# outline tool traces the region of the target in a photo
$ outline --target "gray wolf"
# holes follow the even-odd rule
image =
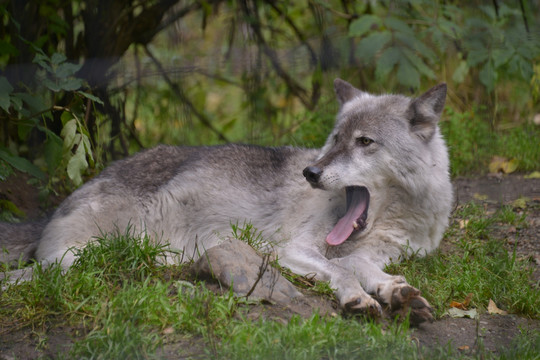
[[[448,222],[453,200],[447,149],[438,129],[438,122],[445,103],[446,85],[441,83],[415,99],[400,95],[374,95],[360,90],[339,78],[333,83],[340,108],[334,128],[321,150],[286,147],[269,148],[234,144],[211,147],[185,147],[159,146],[114,163],[99,175],[71,194],[57,209],[49,221],[38,225],[0,225],[0,245],[8,249],[3,261],[11,261],[22,256],[46,263],[61,259],[62,265],[68,267],[75,260],[70,248],[83,246],[94,237],[106,232],[131,226],[196,258],[199,250],[217,245],[229,233],[231,223],[250,221],[273,245],[280,264],[301,275],[314,275],[316,279],[329,282],[344,309],[377,315],[381,313],[381,304],[395,313],[411,312],[411,321],[418,323],[432,318],[432,309],[417,289],[408,284],[402,276],[389,275],[383,271],[384,266],[411,252],[429,253],[438,246]]]

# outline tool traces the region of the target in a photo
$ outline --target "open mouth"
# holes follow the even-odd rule
[[[368,189],[363,186],[348,186],[346,189],[346,198],[347,206],[345,215],[340,219],[328,235],[325,241],[330,245],[335,246],[343,243],[350,237],[353,232],[365,230],[368,211],[370,195]]]

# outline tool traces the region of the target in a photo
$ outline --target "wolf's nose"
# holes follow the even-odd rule
[[[320,178],[322,173],[321,169],[315,166],[308,166],[303,170],[303,174],[309,183],[314,185],[318,184]]]

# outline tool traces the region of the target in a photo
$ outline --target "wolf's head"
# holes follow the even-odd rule
[[[334,129],[327,140],[316,162],[304,169],[303,173],[307,180],[313,187],[331,191],[346,191],[347,201],[347,212],[328,236],[326,241],[332,245],[339,245],[347,239],[354,230],[359,231],[365,228],[371,188],[378,186],[397,186],[408,192],[408,186],[417,183],[418,174],[429,177],[430,171],[424,171],[428,167],[439,166],[445,174],[448,166],[446,151],[439,134],[437,123],[445,103],[446,91],[446,84],[437,85],[415,99],[400,95],[373,95],[357,89],[350,84],[340,79],[335,79],[334,86],[340,108]]]

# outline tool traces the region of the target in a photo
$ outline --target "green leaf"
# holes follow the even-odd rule
[[[415,67],[422,74],[431,79],[435,79],[436,77],[435,73],[426,65],[422,59],[413,52],[408,49],[403,49],[403,53],[407,58]]]
[[[47,109],[46,105],[45,105],[40,97],[36,95],[33,95],[25,93],[17,93],[18,97],[23,100],[23,102],[27,104],[29,108],[32,113],[37,113]]]
[[[23,102],[19,95],[20,94],[14,93],[10,98],[10,100],[15,109],[15,111],[20,112],[21,112],[22,108]]]
[[[530,62],[525,59],[521,57],[518,60],[518,64],[520,72],[521,75],[524,80],[529,81],[532,77],[534,73],[534,71],[531,62]]]
[[[65,79],[61,81],[60,81],[59,85],[62,90],[69,91],[73,91],[77,90],[82,87],[83,83],[83,80],[78,78],[68,78],[70,79]]]
[[[524,43],[522,46],[518,46],[516,50],[516,52],[524,58],[527,59],[531,60],[533,59],[535,55],[540,55],[538,49],[536,52],[534,51],[532,46],[526,46]]]
[[[61,89],[61,87],[55,82],[50,79],[47,78],[42,81],[42,82],[45,87],[54,92],[59,92]]]
[[[488,60],[489,56],[489,51],[485,48],[481,47],[483,48],[478,49],[474,49],[470,51],[467,57],[467,63],[470,67],[474,67],[481,63],[482,63]]]
[[[0,107],[7,112],[8,112],[10,105],[10,94],[12,93],[13,89],[13,88],[9,82],[4,76],[0,77]]]
[[[75,153],[69,160],[67,167],[67,172],[68,176],[73,182],[77,186],[82,185],[82,179],[81,174],[88,168],[88,164],[86,160],[86,155],[85,151],[84,146],[79,145]]]
[[[410,36],[414,36],[414,31],[403,21],[395,17],[387,17],[384,21],[385,25],[398,33],[405,34]]]
[[[399,83],[405,86],[414,88],[418,88],[420,84],[420,75],[415,68],[406,57],[402,57],[399,62],[398,67],[397,75],[397,79]]]
[[[37,64],[46,70],[51,73],[53,73],[53,70],[51,66],[50,65],[50,58],[43,53],[37,53],[34,58],[33,61],[33,62]]]
[[[68,111],[64,111],[60,116],[62,123],[64,127],[69,121],[74,120],[75,120],[72,114]]]
[[[487,88],[488,92],[490,92],[493,90],[496,80],[496,73],[492,63],[491,62],[487,62],[482,68],[479,73],[479,78],[482,84]]]
[[[54,133],[50,133],[47,138],[44,145],[44,155],[48,170],[49,174],[53,174],[60,164],[62,160],[63,150],[63,140]]]
[[[458,66],[455,70],[452,77],[453,81],[454,81],[459,84],[463,82],[467,76],[468,74],[469,68],[466,61],[465,60],[461,60]]]
[[[4,149],[0,149],[0,159],[5,161],[12,166],[20,171],[27,173],[41,180],[45,180],[46,176],[39,168],[26,159],[21,157],[12,155]]]
[[[74,75],[82,66],[82,64],[78,64],[70,63],[66,62],[59,65],[55,73],[58,78],[67,78]]]
[[[75,140],[77,131],[77,124],[75,119],[70,119],[64,126],[61,132],[61,136],[64,140],[64,151],[70,151],[75,144]]]
[[[18,49],[9,42],[8,42],[4,40],[0,40],[0,54],[13,56],[17,56],[19,53]]]
[[[492,20],[497,20],[497,15],[493,6],[490,6],[482,5],[478,7]]]
[[[376,63],[376,76],[378,79],[385,80],[388,75],[399,61],[402,56],[401,50],[397,47],[389,47],[382,52]]]
[[[373,60],[375,56],[386,44],[390,42],[391,38],[391,33],[387,31],[378,32],[371,34],[365,38],[361,40],[356,51],[358,56],[365,62],[369,62]]]
[[[98,97],[94,95],[78,90],[77,93],[89,99],[94,102],[98,103],[102,105],[104,104],[102,100]]]
[[[24,119],[18,120],[17,125],[17,129],[18,135],[20,140],[26,141],[28,138],[29,133],[34,129],[35,129],[38,124],[38,119],[36,118],[27,118],[29,119]]]
[[[13,175],[13,167],[3,160],[0,160],[0,181],[5,181],[12,173]]]
[[[507,63],[514,53],[514,49],[512,48],[501,48],[499,49],[495,49],[492,54],[492,58],[494,63],[494,67],[497,68]]]
[[[84,146],[84,148],[85,152],[89,159],[91,164],[92,164],[93,167],[94,161],[93,155],[92,153],[92,149],[89,138],[85,135],[83,133],[82,138],[82,143]]]
[[[425,59],[426,58],[431,61],[435,61],[436,57],[435,53],[422,42],[417,39],[414,35],[396,33],[394,35],[398,40],[404,44],[411,50],[422,55]]]
[[[2,199],[0,199],[0,210],[9,212],[20,218],[26,218],[26,213],[18,208],[14,203],[8,200]]]
[[[64,54],[58,53],[54,53],[51,58],[50,60],[53,65],[58,65],[66,61],[67,59],[67,58]]]
[[[7,79],[3,76],[0,76],[0,94],[4,93],[8,95],[12,93],[13,89],[14,89]]]
[[[363,35],[371,30],[374,30],[381,26],[381,21],[379,17],[372,15],[368,14],[364,15],[358,19],[354,20],[351,24],[349,30],[349,36],[356,36],[358,37]]]
[[[456,33],[458,26],[455,22],[447,20],[448,19],[443,18],[439,18],[438,21],[439,30],[451,39],[453,39],[456,37]]]

